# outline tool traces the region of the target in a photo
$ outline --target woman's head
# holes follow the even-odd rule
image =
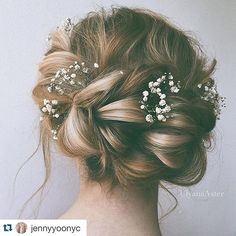
[[[46,159],[49,155],[49,144],[52,139],[51,133],[52,127],[59,127],[57,131],[57,142],[59,150],[65,155],[78,159],[86,168],[90,180],[94,180],[100,183],[109,181],[111,185],[120,184],[124,186],[131,184],[139,186],[147,186],[152,185],[162,180],[183,186],[197,183],[203,177],[206,167],[206,148],[211,142],[213,129],[217,118],[212,103],[201,98],[203,91],[197,85],[212,83],[211,77],[215,67],[216,60],[209,64],[197,41],[189,35],[171,24],[162,16],[148,10],[121,8],[113,8],[109,13],[104,10],[91,13],[74,25],[70,34],[58,29],[51,33],[51,45],[39,66],[39,80],[33,90],[33,98],[42,109],[45,99],[58,101],[58,106],[62,115],[57,120],[45,114],[41,124],[41,138]],[[140,108],[140,99],[149,82],[162,75],[166,71],[172,73],[175,82],[180,81],[181,89],[177,94],[169,94],[165,101],[172,105],[169,117],[165,122],[157,121],[150,123],[145,120],[146,112]],[[69,68],[76,60],[80,66],[85,63],[91,71],[86,75],[80,72],[77,79],[81,81],[88,80],[86,86],[78,86],[75,91],[61,94],[53,92],[48,89],[57,72],[62,68]]]

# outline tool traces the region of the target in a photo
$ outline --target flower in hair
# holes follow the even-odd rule
[[[71,18],[69,17],[67,17],[58,27],[57,25],[57,30],[61,30],[68,34],[70,34],[70,33],[72,30],[74,26],[74,23],[73,23]]]
[[[60,117],[58,106],[58,101],[56,100],[52,100],[44,99],[44,103],[43,101],[44,106],[41,109],[41,110],[44,114],[48,115],[52,118],[57,119]],[[53,135],[53,139],[57,140],[57,129],[54,129],[54,127],[51,131]],[[40,116],[40,121],[43,121],[44,117],[45,116]],[[59,129],[59,126],[58,127]]]
[[[167,103],[166,99],[169,93],[178,93],[181,87],[180,85],[180,81],[179,80],[176,84],[174,81],[173,75],[170,73],[164,72],[161,76],[156,79],[156,81],[150,81],[148,84],[148,89],[144,91],[143,90],[142,96],[143,95],[140,102],[141,103],[140,108],[143,110],[147,111],[148,113],[145,118],[146,122],[152,123],[156,120],[160,121],[165,122],[167,118],[169,118],[168,114],[171,110],[172,105]]]
[[[70,32],[72,29],[74,25],[72,22],[72,19],[68,17],[67,17],[65,21],[62,26],[62,29],[66,32]]]
[[[77,60],[67,68],[61,68],[56,72],[54,76],[51,80],[47,88],[49,93],[56,93],[60,95],[68,95],[72,93],[80,90],[87,86],[90,80],[90,76],[93,71],[92,67],[87,67],[84,62],[79,63]],[[44,115],[49,115],[53,119],[57,119],[53,122],[58,124],[53,128],[51,130],[53,137],[53,139],[57,140],[57,133],[59,128],[63,121],[63,117],[65,116],[65,111],[62,111],[61,106],[57,100],[52,100],[44,99],[44,105],[41,109]],[[93,68],[95,69],[99,68],[98,62],[93,64]],[[41,122],[45,116],[41,116],[40,118]]]
[[[211,81],[206,82],[208,83],[201,84],[201,83],[196,86],[202,91],[201,99],[205,100],[205,101],[209,102],[213,105],[215,114],[217,119],[219,120],[220,118],[221,111],[223,107],[226,107],[226,102],[225,104],[226,97],[221,96],[218,92],[217,89],[217,87],[213,80]]]
[[[75,62],[72,64],[67,68],[62,68],[57,71],[55,75],[51,80],[51,82],[48,87],[48,92],[56,92],[60,94],[60,95],[69,94],[82,88],[86,87],[88,82],[89,82],[89,76],[92,70],[92,69],[86,66],[84,62],[83,61],[80,65],[77,61],[73,61]],[[94,63],[94,68],[98,68],[99,67],[98,63]]]
[[[73,23],[71,18],[69,17],[67,17],[62,23],[62,24],[56,27],[57,30],[61,30],[67,34],[70,35],[71,32],[74,26],[74,23]],[[50,42],[51,38],[51,37],[50,33],[49,33],[46,39],[46,41]]]
[[[46,113],[53,116],[53,117],[58,118],[59,116],[59,115],[57,112],[56,114],[58,102],[57,100],[50,100],[52,101],[45,99],[44,100],[44,105],[41,109],[43,113]]]
[[[56,129],[52,129],[51,132],[53,136],[53,139],[56,140],[58,139],[57,134],[58,130]]]
[[[166,99],[170,93],[176,93],[176,94],[180,91],[181,87],[180,85],[180,81],[174,82],[173,76],[170,71],[169,73],[165,72],[164,74],[155,81],[150,81],[148,84],[148,89],[142,92],[142,97],[140,103],[141,103],[140,108],[148,113],[145,118],[146,122],[153,123],[155,120],[165,122],[168,117],[171,117],[167,114],[171,111],[172,104],[167,104]],[[217,119],[219,119],[222,107],[225,107],[225,97],[220,96],[218,92],[215,84],[213,80],[203,84],[198,84],[197,87],[201,91],[200,94],[199,99],[201,99],[211,103],[214,107],[214,111]]]

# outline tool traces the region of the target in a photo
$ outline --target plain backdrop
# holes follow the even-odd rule
[[[49,31],[54,28],[67,17],[74,17],[81,18],[88,12],[102,6],[108,7],[113,4],[136,7],[145,7],[165,15],[175,24],[185,30],[194,32],[195,37],[200,41],[210,58],[214,57],[218,60],[217,69],[215,75],[220,93],[227,97],[227,106],[223,111],[216,128],[217,138],[216,147],[208,156],[208,165],[207,172],[204,178],[198,185],[188,188],[182,188],[169,185],[170,190],[176,195],[179,203],[177,209],[171,213],[161,221],[161,228],[164,236],[223,236],[236,236],[236,215],[236,176],[235,172],[236,166],[236,110],[235,104],[236,98],[235,48],[236,28],[236,1],[206,0],[191,1],[183,0],[162,0],[130,1],[63,0],[33,0],[0,0],[0,132],[0,219],[12,219],[17,218],[21,206],[42,183],[44,174],[42,155],[40,150],[24,165],[16,179],[15,188],[13,184],[15,176],[20,167],[35,150],[38,142],[39,111],[31,99],[31,90],[36,81],[37,67],[47,46],[46,39]],[[54,152],[52,174],[39,211],[38,218],[56,218],[68,208],[76,197],[79,191],[79,176],[72,161]],[[160,214],[165,214],[174,204],[173,198],[161,190],[160,200],[161,204]],[[40,200],[38,196],[31,201],[24,214],[24,218],[33,218],[32,212],[37,207]]]

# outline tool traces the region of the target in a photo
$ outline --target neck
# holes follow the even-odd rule
[[[161,236],[158,221],[157,207],[158,193],[158,188],[156,188],[142,190],[132,186],[128,187],[125,189],[120,186],[116,186],[111,193],[108,193],[105,186],[99,184],[94,182],[89,182],[80,177],[80,192],[77,199],[68,211],[61,216],[60,219],[87,219],[87,227],[88,235],[98,236],[102,235],[106,236],[111,235],[134,235],[139,236],[143,235],[156,236]]]

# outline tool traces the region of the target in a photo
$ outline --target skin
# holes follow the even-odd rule
[[[102,186],[95,182],[87,181],[86,177],[83,175],[84,171],[80,168],[80,191],[78,197],[72,205],[59,219],[87,219],[87,228],[88,236],[121,236],[119,235],[128,236],[161,236],[158,220],[157,202],[158,196],[158,191],[151,189],[141,190],[131,186],[126,189],[116,186],[111,194],[106,194],[106,185]]]

